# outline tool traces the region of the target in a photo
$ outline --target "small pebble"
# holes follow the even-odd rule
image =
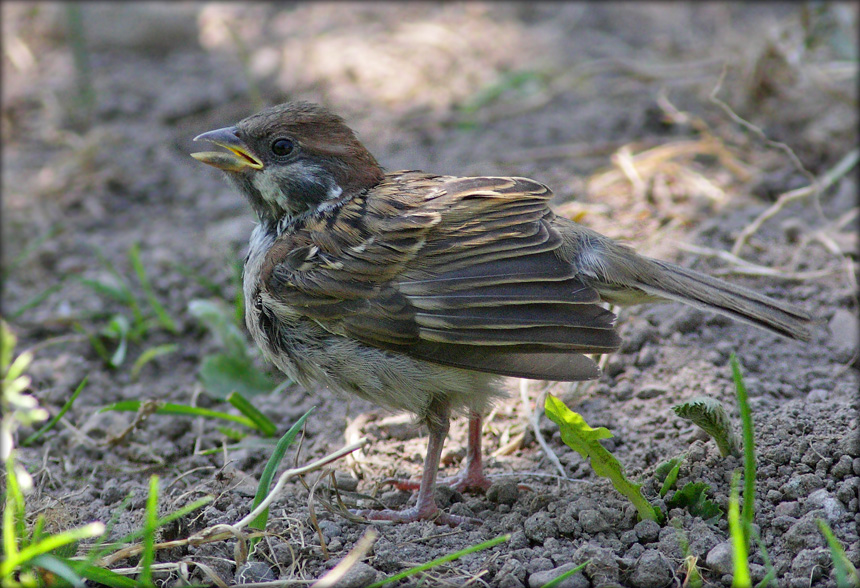
[[[237,568],[234,579],[237,584],[247,584],[265,582],[273,582],[277,580],[277,576],[269,565],[260,561],[248,561]]]
[[[730,542],[726,541],[717,545],[709,551],[705,559],[706,565],[715,572],[721,574],[730,574],[733,572],[732,549]]]
[[[659,538],[660,530],[660,525],[655,521],[646,519],[636,524],[633,529],[642,543],[650,543],[655,541]]]
[[[673,571],[672,567],[668,561],[659,551],[653,550],[646,550],[637,560],[634,565],[633,572],[630,578],[631,584],[637,588],[660,588],[669,585],[673,577]]]
[[[579,517],[579,521],[584,531],[588,533],[593,534],[604,532],[610,529],[610,526],[608,522],[598,510],[588,509],[580,512]]]

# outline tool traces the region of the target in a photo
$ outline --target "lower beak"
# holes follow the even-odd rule
[[[228,152],[204,152],[192,153],[191,156],[199,161],[213,166],[224,171],[233,172],[238,172],[249,168],[258,170],[264,167],[263,163],[253,155],[248,147],[238,136],[236,127],[228,127],[207,132],[195,137],[194,141],[204,140],[225,148]]]

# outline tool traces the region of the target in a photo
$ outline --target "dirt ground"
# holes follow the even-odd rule
[[[509,532],[511,540],[395,585],[539,587],[576,563],[592,562],[560,586],[681,586],[695,564],[707,585],[731,585],[726,516],[710,523],[659,498],[655,467],[685,454],[676,488],[702,481],[725,513],[737,457],[722,458],[712,440],[671,411],[674,405],[701,394],[721,400],[739,427],[728,356],[734,351],[743,366],[755,423],[758,466],[755,521],[766,551],[753,549],[750,568],[757,583],[772,563],[779,587],[836,586],[830,555],[816,521],[826,519],[855,565],[860,565],[856,199],[857,9],[856,4],[368,3],[98,3],[81,5],[79,33],[72,4],[3,2],[2,194],[3,312],[24,349],[34,349],[32,392],[54,415],[86,375],[84,391],[55,429],[17,455],[36,480],[27,508],[56,531],[116,517],[115,539],[141,526],[150,475],[160,476],[160,511],[166,514],[207,494],[215,501],[162,530],[161,540],[180,540],[215,523],[232,523],[245,516],[272,445],[235,444],[213,420],[98,410],[115,401],[152,399],[232,411],[202,391],[198,367],[220,347],[187,308],[192,299],[215,298],[234,304],[237,268],[254,222],[249,209],[216,172],[189,158],[194,135],[235,122],[264,106],[300,98],[324,103],[342,115],[387,169],[533,177],[554,188],[556,210],[643,252],[712,273],[804,307],[821,319],[810,344],[786,340],[738,323],[673,304],[623,309],[618,323],[626,344],[606,362],[602,379],[576,386],[510,380],[511,395],[487,419],[484,435],[488,469],[496,484],[486,496],[439,491],[436,497],[449,512],[482,520],[453,529],[427,522],[374,526],[379,538],[339,585],[357,587]],[[265,539],[246,563],[231,540],[159,551],[157,562],[179,564],[196,582],[308,584],[332,568],[371,526],[325,510],[327,477],[314,494],[312,521],[307,486],[292,482],[273,505]],[[388,476],[418,477],[427,433],[364,402],[292,384],[252,401],[283,433],[312,406],[299,456],[290,451],[284,463],[308,463],[366,434],[371,442],[359,455],[335,465],[341,482],[358,475],[357,490],[395,508],[409,503],[411,494],[378,486]],[[575,452],[563,446],[556,426],[541,414],[534,421],[560,466],[556,468],[531,425],[535,401],[547,388],[594,426],[607,426],[615,436],[605,442],[651,501],[669,513],[665,523],[637,522],[635,509]],[[142,330],[120,366],[109,368],[88,340],[119,313],[134,321],[130,308],[79,279],[116,283],[102,258],[113,264],[148,313],[146,297],[129,262],[128,249],[136,243],[157,299],[176,323],[176,333],[155,325]],[[761,224],[734,258],[726,256],[744,230],[781,195],[796,189],[800,196]],[[465,453],[465,422],[457,420],[446,445],[443,474],[454,473]],[[176,348],[132,370],[145,350],[170,343]],[[110,565],[127,569],[139,563],[131,556]],[[180,582],[176,567],[158,582]],[[829,184],[821,191],[804,189],[817,180]]]

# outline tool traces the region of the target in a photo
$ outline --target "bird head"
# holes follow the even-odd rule
[[[342,202],[373,187],[383,179],[383,170],[341,118],[318,105],[305,102],[291,102],[272,107],[242,120],[234,126],[210,131],[197,136],[194,140],[210,142],[226,150],[192,153],[195,159],[224,171],[228,178],[248,199],[261,221],[267,223],[278,223],[286,217],[290,219]]]

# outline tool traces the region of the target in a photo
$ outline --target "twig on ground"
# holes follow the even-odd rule
[[[325,477],[329,474],[330,470],[324,469],[317,478],[310,489],[308,499],[309,523],[316,531],[320,541],[320,545],[324,559],[328,560],[330,556],[327,547],[324,534],[319,525],[314,506],[314,499],[316,491],[323,479]]]
[[[776,202],[763,212],[751,223],[741,231],[732,248],[731,253],[737,256],[750,237],[757,232],[766,221],[777,214],[786,206],[792,202],[813,196],[817,196],[835,183],[854,168],[860,157],[860,150],[854,149],[847,154],[838,164],[826,173],[819,179],[814,178],[809,185],[783,193],[777,198]]]
[[[824,277],[834,273],[833,269],[818,270],[803,272],[788,272],[778,269],[751,263],[727,251],[698,246],[682,242],[676,242],[675,245],[680,249],[705,257],[718,258],[737,267],[715,270],[711,273],[717,275],[734,274],[775,277],[792,280],[802,281]]]
[[[376,539],[378,534],[373,528],[369,528],[359,540],[355,544],[352,549],[337,565],[311,586],[311,588],[330,588],[338,585],[338,583],[351,568],[364,557],[367,555]]]
[[[813,175],[808,171],[791,148],[786,143],[772,140],[766,135],[762,129],[739,116],[729,105],[717,97],[717,95],[721,89],[728,72],[728,63],[724,65],[717,83],[710,94],[709,100],[723,110],[732,121],[750,131],[768,145],[784,152],[792,162],[796,169],[808,179],[812,183],[815,179]]]
[[[368,439],[364,438],[355,443],[340,449],[308,465],[284,471],[279,478],[277,483],[262,502],[245,517],[232,525],[220,524],[209,527],[185,539],[159,543],[154,546],[156,550],[168,549],[190,545],[199,545],[234,538],[241,540],[262,536],[264,533],[257,532],[246,535],[243,531],[262,511],[269,507],[289,480],[297,476],[321,469],[332,462],[338,460],[369,443]],[[142,544],[135,544],[115,552],[99,561],[97,565],[107,567],[117,561],[140,554],[143,549]]]
[[[539,423],[540,416],[542,413],[547,391],[544,387],[535,403],[535,407],[531,412],[531,425],[537,441],[547,457],[558,471],[563,479],[567,480],[568,477],[556,453],[549,446],[540,430]],[[520,393],[525,405],[529,407],[528,396],[528,379],[520,379]]]

